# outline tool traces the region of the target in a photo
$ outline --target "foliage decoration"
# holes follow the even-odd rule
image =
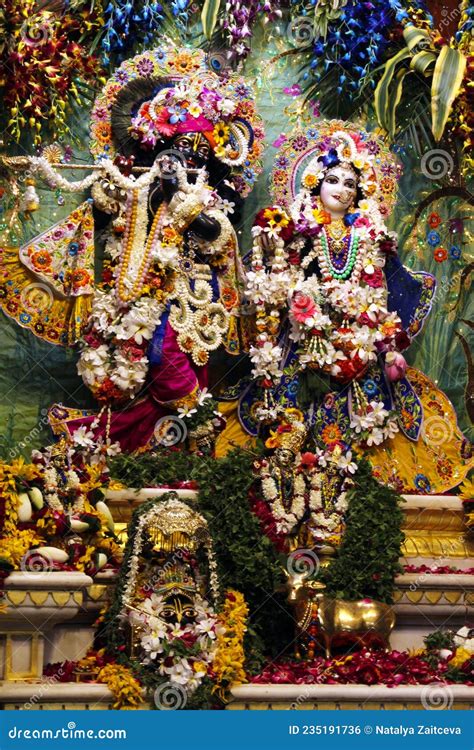
[[[367,2],[349,0],[344,3],[326,3],[298,2],[292,9],[289,27],[291,37],[297,47],[286,54],[295,54],[300,65],[300,79],[306,95],[305,101],[319,99],[321,104],[321,112],[330,117],[348,117],[360,108],[368,104],[375,84],[372,79],[373,72],[385,61],[388,52],[397,44],[397,38],[406,19],[416,17],[419,12],[419,2],[408,3],[403,0],[374,0]]]
[[[393,139],[396,129],[396,109],[402,97],[404,78],[411,72],[416,72],[425,77],[432,77],[431,96],[432,132],[436,142],[441,139],[446,123],[451,111],[453,102],[459,92],[466,68],[466,58],[460,50],[445,43],[439,33],[432,29],[420,28],[408,23],[403,32],[403,36],[406,46],[386,62],[383,74],[376,88],[374,101],[377,117],[381,126],[385,128]]]
[[[132,50],[137,44],[150,45],[164,20],[164,10],[162,5],[155,0],[110,0],[106,1],[104,12],[104,25],[100,35],[100,45],[102,49],[102,60],[105,65],[109,65],[112,57],[121,62]]]
[[[404,535],[401,529],[403,515],[400,505],[400,497],[394,490],[380,484],[373,476],[369,463],[364,459],[359,463],[357,472],[354,476],[354,485],[348,492],[348,508],[345,531],[337,556],[322,574],[323,579],[326,584],[326,593],[333,597],[346,600],[357,600],[369,598],[389,604],[393,603],[394,577],[403,570],[399,562]]]
[[[278,554],[269,538],[262,534],[259,520],[252,512],[249,500],[249,490],[255,479],[251,468],[256,456],[238,449],[217,460],[203,456],[187,454],[179,451],[168,451],[157,455],[145,454],[132,456],[120,455],[109,460],[111,479],[135,488],[147,486],[190,487],[199,488],[199,509],[208,522],[222,584],[242,593],[249,607],[249,626],[245,641],[253,647],[246,650],[256,668],[260,664],[262,651],[277,652],[279,643],[291,641],[292,622],[282,594],[273,594],[281,582],[281,569]]]

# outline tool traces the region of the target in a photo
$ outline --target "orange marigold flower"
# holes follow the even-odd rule
[[[94,132],[95,138],[100,142],[104,144],[110,143],[111,139],[111,127],[109,123],[105,122],[100,122],[95,125]]]
[[[227,310],[231,309],[237,304],[238,300],[238,295],[235,289],[231,287],[225,287],[222,291],[221,296],[223,303]]]
[[[304,186],[308,188],[312,188],[316,186],[318,182],[318,179],[316,175],[312,174],[308,174],[304,177],[303,182]]]
[[[78,268],[68,273],[68,279],[71,283],[74,288],[83,287],[87,285],[91,280],[91,276],[87,270],[82,268]]]
[[[342,436],[339,426],[336,424],[328,424],[322,431],[322,439],[326,445],[331,445],[340,441]]]

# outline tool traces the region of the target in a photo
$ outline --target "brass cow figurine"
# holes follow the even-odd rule
[[[339,640],[350,641],[365,644],[377,642],[385,649],[389,649],[389,637],[395,623],[395,616],[392,606],[369,599],[350,601],[331,598],[324,594],[324,586],[320,582],[307,580],[307,572],[291,574],[286,571],[288,579],[285,588],[288,594],[287,601],[293,605],[297,626],[296,657],[313,658],[316,647],[324,648],[326,658],[330,658],[333,641]]]

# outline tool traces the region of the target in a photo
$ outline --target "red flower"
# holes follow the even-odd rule
[[[306,468],[311,467],[317,464],[318,460],[317,456],[313,453],[309,452],[306,452],[301,455],[301,465]]]
[[[363,312],[358,318],[358,322],[362,325],[366,325],[370,328],[376,328],[377,326],[377,322],[372,320],[367,313]]]
[[[265,228],[270,226],[270,219],[264,214],[267,212],[275,209],[277,207],[267,207],[258,212],[257,216],[255,217],[254,224],[255,225]],[[283,240],[283,241],[287,242],[293,237],[294,233],[294,223],[291,218],[286,226],[281,226],[279,230],[279,235]]]
[[[307,295],[298,292],[294,296],[291,303],[291,312],[296,321],[303,323],[309,317],[313,316],[316,311],[316,305],[313,299]]]
[[[427,221],[431,229],[436,229],[441,223],[441,218],[439,214],[435,212],[432,212],[429,216]]]
[[[443,262],[447,259],[448,255],[446,249],[442,247],[438,247],[435,251],[433,255],[435,261],[439,263]]]
[[[396,255],[396,244],[394,240],[389,237],[385,237],[379,241],[379,248],[380,252],[386,255]]]
[[[383,283],[383,271],[379,268],[375,268],[372,274],[366,273],[365,269],[361,275],[362,280],[369,286],[372,288],[378,288],[382,287]]]
[[[402,331],[398,331],[395,337],[395,345],[398,351],[403,351],[409,347],[411,340],[409,336],[405,330],[400,330]]]

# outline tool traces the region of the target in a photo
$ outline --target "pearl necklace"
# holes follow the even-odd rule
[[[321,247],[326,260],[329,272],[332,277],[339,280],[344,280],[350,277],[356,261],[359,241],[358,235],[351,229],[349,240],[349,246],[346,259],[344,264],[341,268],[337,268],[333,262],[331,255],[328,236],[325,228],[324,227],[321,236]]]
[[[139,296],[147,273],[151,258],[151,251],[156,241],[157,235],[162,223],[166,204],[162,203],[154,217],[144,248],[142,238],[137,236],[137,221],[139,194],[140,190],[133,190],[132,203],[124,239],[125,248],[120,267],[117,288],[118,297],[122,302],[127,303]],[[134,248],[137,253],[143,252],[131,290],[127,292],[126,278],[130,268],[130,262]]]

